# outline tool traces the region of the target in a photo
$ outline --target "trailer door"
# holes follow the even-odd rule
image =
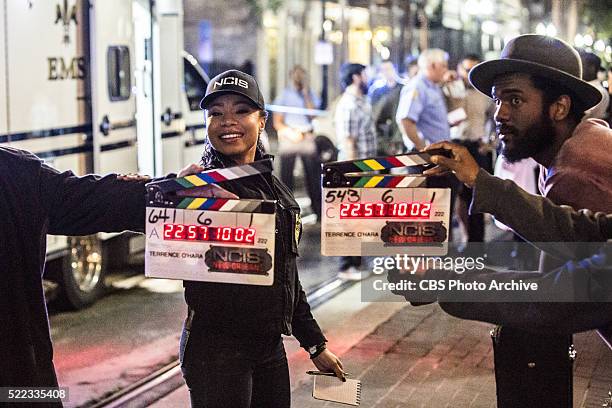
[[[159,32],[158,43],[161,56],[159,63],[161,79],[161,122],[163,159],[162,170],[163,174],[176,171],[184,166],[183,152],[185,148],[184,134],[185,130],[185,123],[181,106],[181,93],[183,86],[183,63],[181,54],[183,49],[183,9],[181,0],[164,0],[156,2],[156,9]]]
[[[134,81],[132,70],[134,66],[134,37],[132,15],[132,2],[123,0],[90,0],[90,39],[92,106],[92,118],[94,154],[94,171],[102,174],[110,172],[126,173],[138,171],[137,137],[135,116],[136,112],[136,98],[132,91]]]

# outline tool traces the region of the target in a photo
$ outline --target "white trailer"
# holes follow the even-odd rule
[[[208,78],[190,56],[183,53],[183,13],[182,0],[0,0],[0,79],[0,143],[31,151],[60,170],[73,170],[76,174],[117,172],[160,175],[177,170],[187,164],[198,160],[205,134],[203,116],[194,102],[204,91]],[[127,244],[126,235],[101,234],[87,237],[48,236],[47,258],[62,262],[61,272],[54,277],[69,304],[77,308],[91,304],[104,289],[104,275],[110,256],[108,248],[120,241]],[[131,240],[129,247],[132,251],[143,247],[142,242]]]

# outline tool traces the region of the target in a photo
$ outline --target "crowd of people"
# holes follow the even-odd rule
[[[376,68],[354,63],[343,63],[339,73],[339,84],[343,92],[331,105],[330,114],[335,132],[334,136],[339,160],[352,160],[368,157],[393,155],[421,150],[433,143],[449,140],[465,147],[483,169],[504,179],[511,179],[528,192],[537,193],[540,168],[532,157],[517,158],[501,153],[501,144],[497,137],[494,116],[496,108],[493,100],[474,87],[468,77],[472,68],[484,61],[479,54],[467,54],[459,60],[455,70],[449,69],[449,54],[442,49],[426,49],[417,57],[411,55],[406,60],[406,71],[399,74],[393,62],[383,61]],[[306,187],[313,212],[320,220],[321,212],[318,170],[321,164],[313,140],[312,115],[274,113],[274,127],[278,134],[278,143],[281,162],[281,180],[290,187],[294,186],[294,166],[296,156],[302,158]],[[483,214],[470,214],[468,210],[472,195],[471,189],[451,176],[430,177],[427,185],[431,187],[450,187],[452,192],[451,211],[459,227],[456,241],[483,242],[485,237],[485,218]],[[599,103],[585,112],[584,118],[610,119],[609,90],[601,79],[601,59],[592,53],[578,49],[583,68],[583,78],[601,92],[602,97]],[[320,102],[306,83],[307,73],[303,67],[295,66],[290,73],[291,84],[275,99],[275,105],[285,105],[290,107],[316,109]],[[364,275],[357,272],[366,268],[356,257],[346,257],[340,263],[340,276],[347,279],[358,279]],[[525,252],[525,246],[517,245],[514,263],[518,268],[534,264],[533,254]],[[502,229],[513,230],[496,220],[496,224]],[[514,234],[514,241],[524,242],[520,236]],[[374,71],[375,77],[367,77]]]
[[[559,39],[538,35],[522,35],[507,43],[499,59],[482,62],[479,56],[469,55],[460,61],[456,75],[448,72],[448,53],[437,49],[424,50],[418,58],[418,72],[409,80],[400,79],[389,62],[381,66],[382,86],[370,86],[365,65],[343,64],[339,77],[343,91],[334,110],[338,159],[347,160],[412,151],[447,149],[449,156],[432,155],[435,166],[426,171],[429,186],[446,186],[458,192],[457,210],[471,240],[483,240],[482,212],[492,213],[527,241],[612,240],[612,131],[606,122],[589,116],[599,114],[604,92],[583,78],[583,65],[577,51]],[[274,283],[268,287],[184,281],[188,311],[180,343],[181,366],[194,407],[290,407],[289,373],[281,335],[294,335],[319,370],[335,374],[341,381],[345,375],[340,359],[327,348],[327,340],[313,316],[299,280],[296,261],[301,233],[300,209],[291,190],[294,163],[299,156],[305,168],[312,166],[316,150],[309,113],[275,112],[273,122],[280,138],[281,180],[269,174],[252,175],[223,186],[234,197],[277,200]],[[145,178],[114,175],[77,177],[70,172],[60,173],[28,152],[0,146],[0,208],[8,222],[0,231],[0,268],[6,276],[0,282],[1,326],[5,332],[0,338],[0,386],[57,386],[42,283],[46,234],[88,234],[100,231],[144,230]],[[609,344],[612,332],[611,303],[506,304],[448,303],[443,294],[436,298],[451,315],[501,324],[493,335],[498,406],[572,406],[572,333],[598,328]],[[264,99],[254,77],[232,69],[212,79],[200,106],[205,112],[208,136],[200,162],[181,170],[179,177],[208,169],[251,163],[266,157],[260,138],[267,119]],[[589,278],[589,289],[603,288],[604,300],[609,302],[612,252],[606,247],[582,261],[568,251],[560,255],[542,252],[538,275],[528,275],[552,286],[572,285],[577,275]],[[502,181],[489,174],[492,167],[488,123],[491,118],[501,145],[501,155],[512,164],[531,158],[539,165],[539,197],[530,195],[511,181]],[[277,97],[277,104],[313,110],[318,100],[307,85],[303,68],[295,67],[290,88]],[[316,171],[310,169],[307,183],[315,214],[320,215],[320,188]],[[339,267],[347,276],[361,268],[361,259],[345,257]],[[480,280],[505,279],[493,270],[474,277]]]

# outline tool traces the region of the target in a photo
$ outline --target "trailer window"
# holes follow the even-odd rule
[[[208,84],[206,80],[186,59],[184,62],[184,78],[186,94],[188,99],[189,106],[191,111],[196,111],[200,110],[199,105],[200,102],[204,96]]]
[[[109,96],[111,101],[120,101],[129,99],[131,92],[130,58],[128,46],[110,46],[107,51],[107,62],[108,84]]]

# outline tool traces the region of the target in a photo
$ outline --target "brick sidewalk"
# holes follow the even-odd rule
[[[496,406],[492,348],[489,332],[493,325],[457,319],[446,314],[436,305],[417,307],[407,305],[398,311],[380,320],[366,336],[340,355],[347,371],[362,381],[362,408],[439,407],[459,408]],[[575,365],[574,386],[574,407],[601,408],[608,392],[612,387],[612,353],[593,331],[573,336],[578,353]],[[310,378],[298,380],[294,378],[294,388],[292,392],[292,408],[317,408],[346,406],[313,399],[311,395],[312,386]],[[185,386],[156,403],[154,407],[188,407],[188,396]],[[308,362],[296,359],[304,353],[296,353],[290,360],[291,370],[303,372],[305,367],[311,368]],[[385,306],[380,304],[372,304],[369,308]]]
[[[447,315],[436,306],[417,308],[407,307],[382,324],[355,347],[342,356],[347,370],[362,381],[362,406],[382,408],[412,407],[496,407],[492,349],[489,331],[492,325],[456,319]],[[612,387],[612,354],[594,332],[574,336],[578,354],[575,372],[575,407],[601,407],[607,393]],[[293,407],[306,408],[332,407],[340,405],[314,400],[311,396],[311,383],[301,385],[292,394]]]

